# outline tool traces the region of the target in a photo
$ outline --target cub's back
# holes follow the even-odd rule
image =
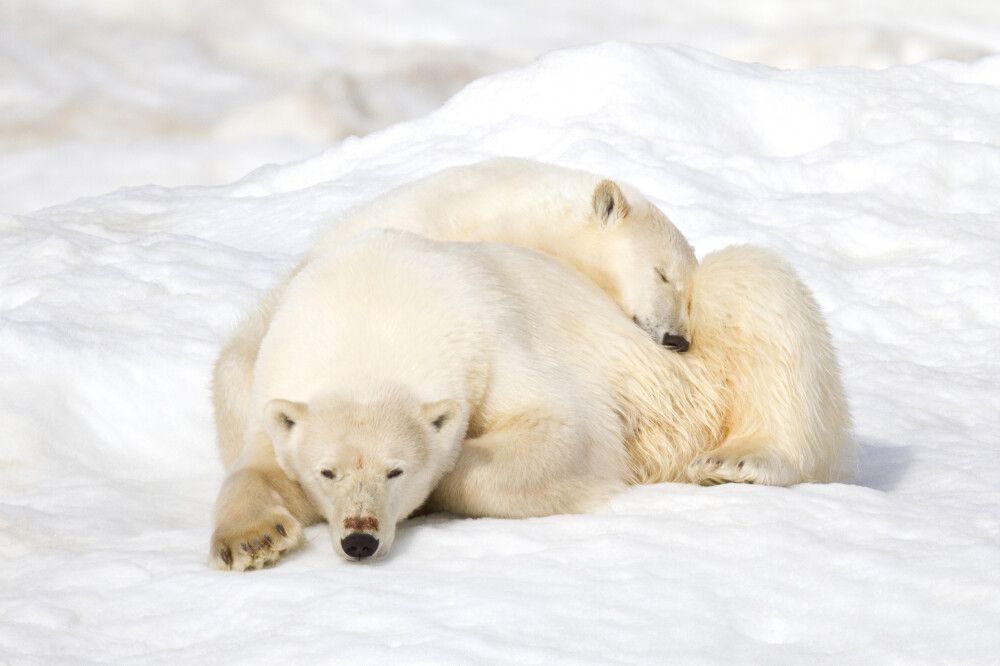
[[[591,194],[601,177],[585,172],[519,158],[497,158],[473,164],[449,168],[390,191],[371,202],[348,212],[333,224],[316,245],[315,253],[323,254],[328,245],[366,230],[378,227],[412,231],[434,239],[470,242],[509,242],[522,245],[545,241],[548,235],[581,227],[591,214]]]

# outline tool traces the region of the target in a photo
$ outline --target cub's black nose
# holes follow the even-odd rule
[[[662,345],[679,352],[686,352],[689,348],[690,345],[688,340],[681,336],[668,333],[663,335]]]
[[[374,554],[378,548],[379,543],[378,539],[368,533],[357,532],[349,535],[341,540],[341,546],[343,550],[348,556],[359,559],[364,559]]]

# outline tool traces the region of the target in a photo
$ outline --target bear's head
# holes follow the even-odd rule
[[[350,561],[386,555],[392,546],[397,524],[421,506],[443,475],[452,468],[467,428],[467,417],[459,402],[450,399],[423,404],[403,390],[393,390],[373,401],[363,403],[329,396],[306,403],[277,399],[269,401],[265,408],[265,426],[273,442],[277,459],[285,473],[298,482],[328,522],[334,550]]]
[[[601,271],[606,282],[605,288],[627,314],[657,342],[679,351],[686,351],[690,341],[689,318],[690,291],[697,261],[694,251],[683,235],[658,208],[635,191],[627,187],[626,192],[612,180],[602,180],[595,188],[591,199],[596,226],[600,231],[600,244],[604,248]]]

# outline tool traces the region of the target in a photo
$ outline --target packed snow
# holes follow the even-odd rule
[[[780,69],[736,62],[689,48],[611,44],[553,52],[533,64],[477,80],[429,116],[338,144],[312,159],[258,169],[232,184],[196,187],[143,186],[0,220],[0,661],[23,663],[384,662],[451,663],[996,663],[1000,643],[1000,267],[1000,56],[882,68]],[[508,521],[432,515],[402,525],[389,558],[368,564],[347,563],[333,553],[323,525],[308,529],[309,543],[272,569],[240,575],[206,567],[211,505],[223,474],[214,447],[208,389],[210,367],[224,336],[244,311],[342,211],[434,170],[500,155],[522,156],[597,172],[632,183],[663,208],[702,254],[744,241],[772,248],[788,257],[812,288],[828,317],[842,364],[862,455],[853,483],[791,487],[658,485],[632,488],[595,514]]]
[[[438,0],[323,0],[211,2],[195,0],[0,0],[0,211],[22,213],[127,186],[154,183],[167,186],[229,183],[261,164],[303,159],[318,154],[333,141],[427,114],[469,82],[484,75],[524,64],[549,50],[613,40],[689,45],[735,59],[786,67],[841,65],[879,67],[942,58],[967,61],[1000,51],[1000,4],[993,0],[872,0],[845,2],[826,0],[670,0],[547,0],[464,0],[455,3]]]

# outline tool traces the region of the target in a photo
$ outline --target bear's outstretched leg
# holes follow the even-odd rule
[[[571,420],[554,417],[549,412],[532,410],[520,413],[505,420],[503,424],[480,436],[465,441],[455,467],[441,480],[428,502],[428,510],[442,510],[462,515],[516,518],[578,512],[589,510],[623,487],[624,465],[621,445],[602,447],[573,425]]]
[[[209,560],[211,565],[218,569],[241,571],[259,568],[276,562],[283,553],[300,545],[303,539],[303,527],[318,521],[320,517],[297,482],[288,478],[273,459],[273,451],[269,462],[265,450],[258,453],[255,460],[236,467],[225,480],[216,503],[216,525],[211,541]],[[271,449],[268,441],[265,449]]]

